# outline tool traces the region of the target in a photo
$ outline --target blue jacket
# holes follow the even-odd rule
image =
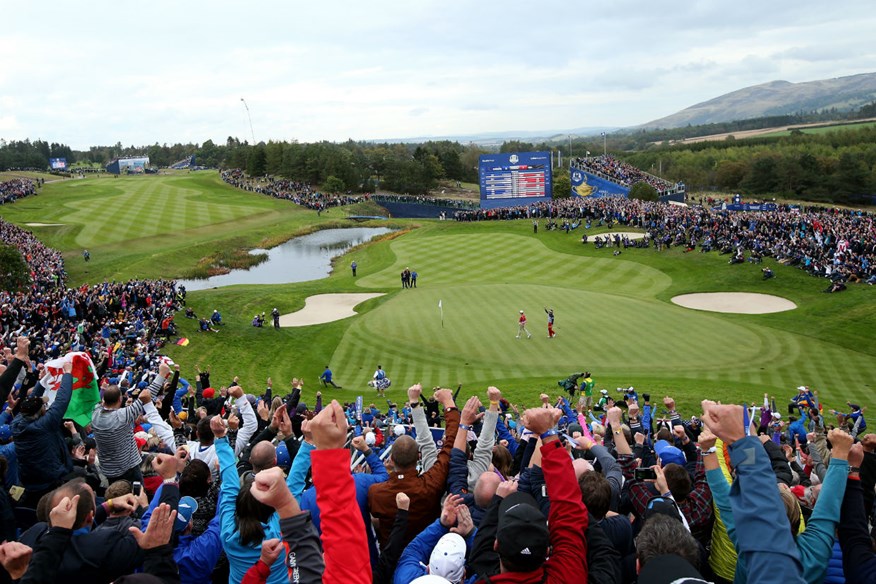
[[[15,443],[13,442],[8,444],[0,445],[0,455],[6,458],[8,465],[5,479],[5,486],[7,490],[13,486],[19,484],[19,476]]]
[[[175,413],[178,414],[184,409],[181,400],[188,392],[190,385],[185,379],[179,378],[179,384],[183,386],[176,390],[173,400],[172,407]]]
[[[845,490],[845,482],[848,471],[848,461],[832,459],[825,478],[823,489],[805,529],[796,539],[796,545],[799,550],[804,577],[807,582],[821,582],[825,576],[825,569],[834,552],[834,531],[839,521],[840,507]],[[734,510],[730,508],[728,498],[729,490],[723,474],[720,469],[707,471],[707,479],[712,492],[714,503],[719,510],[729,538],[739,548],[735,526]],[[745,584],[747,580],[747,572],[744,561],[740,559],[737,564],[736,576],[734,580],[737,584]]]
[[[13,437],[19,462],[19,477],[24,487],[34,491],[47,490],[55,487],[72,470],[73,466],[62,431],[62,421],[72,396],[72,375],[65,373],[55,399],[44,415],[38,417],[17,415],[12,424]]]
[[[516,455],[518,444],[517,440],[513,436],[508,429],[501,417],[497,420],[496,429],[498,434],[499,440],[506,440],[508,443],[508,448],[512,456]]]
[[[737,540],[736,545],[740,560],[744,560],[747,567],[748,581],[753,584],[803,584],[803,571],[799,553],[790,531],[767,453],[758,439],[752,435],[733,442],[730,448],[731,463],[736,470],[736,478],[730,490],[730,502],[734,517]]]
[[[802,417],[789,425],[788,430],[790,442],[793,443],[795,436],[797,437],[801,445],[805,445],[807,441],[807,427],[806,423],[808,419],[804,414]]]
[[[432,551],[439,541],[449,530],[440,524],[440,518],[428,526],[407,545],[398,562],[393,579],[393,584],[407,584],[415,579],[428,573],[425,566],[428,565]],[[472,549],[473,540],[477,530],[475,528],[466,540],[468,550]],[[477,577],[471,576],[469,580],[474,581]]]
[[[824,581],[824,584],[845,584],[845,578],[843,566],[842,551],[839,541],[835,541],[833,548],[833,553],[828,563]]]
[[[303,442],[295,459],[288,478],[290,489],[298,501],[301,509],[310,511],[312,522],[318,533],[321,534],[320,513],[317,503],[317,494],[314,486],[301,492],[310,463],[311,452],[316,448],[307,442]],[[371,474],[357,473],[353,474],[357,502],[366,526],[370,524],[371,519],[367,504],[368,492],[371,485],[386,481],[389,477],[383,462],[374,450],[364,461],[371,467]],[[373,530],[366,529],[372,565],[375,565],[378,559],[378,549]]]
[[[178,565],[181,584],[208,584],[212,582],[212,572],[222,552],[221,528],[218,514],[210,522],[206,531],[199,536],[185,535],[181,536],[172,556]]]
[[[220,499],[217,505],[217,514],[220,520],[220,535],[224,550],[228,559],[230,568],[229,582],[241,582],[246,572],[260,559],[261,545],[241,545],[240,534],[235,521],[236,511],[236,499],[240,489],[240,479],[238,475],[233,449],[225,437],[214,440],[215,448],[219,462],[222,481],[220,492]],[[272,567],[267,584],[286,584],[289,580],[283,557],[279,557]],[[262,523],[265,533],[265,539],[275,538],[282,539],[279,518],[275,512],[266,523]]]
[[[834,535],[840,519],[840,510],[845,491],[846,482],[848,474],[848,461],[831,458],[824,480],[822,489],[805,529],[797,538],[797,542],[803,566],[804,579],[810,583],[823,581],[828,563],[833,554]]]

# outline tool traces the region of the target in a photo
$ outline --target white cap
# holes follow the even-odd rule
[[[376,442],[376,437],[374,433],[372,432],[368,432],[364,437],[366,445],[373,446]]]
[[[465,568],[466,544],[464,539],[456,533],[448,533],[441,537],[430,555],[429,564],[429,570],[430,574],[443,577],[452,582],[461,582],[464,576]]]
[[[449,581],[443,577],[431,574],[426,574],[415,579],[411,581],[411,584],[449,584]]]
[[[519,313],[522,314],[525,312],[522,310],[520,310]]]
[[[396,425],[393,429],[394,434],[398,437],[399,437],[405,434],[405,430],[403,426],[399,424],[400,425]]]

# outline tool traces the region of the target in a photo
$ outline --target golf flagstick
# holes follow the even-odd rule
[[[442,328],[444,328],[443,311],[443,307],[442,300],[439,299],[439,303],[438,304],[440,315]]]

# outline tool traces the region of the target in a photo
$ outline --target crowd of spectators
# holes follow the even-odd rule
[[[635,183],[644,182],[655,188],[661,195],[678,187],[670,182],[643,171],[634,166],[619,160],[610,155],[590,157],[578,157],[573,160],[572,166],[599,176],[627,187],[632,187]]]
[[[17,227],[0,222],[0,239],[20,249],[34,277],[29,290],[0,294],[3,351],[0,362],[0,526],[0,582],[145,582],[508,583],[807,582],[871,582],[876,580],[876,557],[870,532],[876,483],[876,435],[866,433],[865,407],[849,402],[840,410],[826,408],[815,390],[802,386],[789,398],[785,412],[767,394],[752,407],[704,402],[684,413],[670,396],[656,399],[629,386],[613,397],[606,388],[595,405],[572,386],[555,399],[544,393],[525,404],[511,404],[497,387],[460,399],[461,390],[409,388],[401,401],[386,406],[328,403],[295,378],[285,396],[276,395],[270,377],[264,387],[247,393],[236,379],[212,380],[209,369],[188,372],[159,355],[161,332],[186,299],[171,281],[136,281],[67,288],[60,256]],[[514,213],[641,228],[668,245],[704,245],[709,238],[746,249],[758,241],[767,255],[791,241],[808,251],[811,236],[822,258],[873,256],[872,216],[849,212],[782,208],[774,213],[730,213],[613,199],[518,208]],[[64,418],[76,381],[68,363],[53,402],[46,405],[40,380],[45,361],[75,350],[90,352],[96,365],[101,398],[87,424]],[[870,248],[856,250],[866,234]]]
[[[21,178],[0,182],[0,204],[11,203],[21,198],[36,194],[36,185],[32,179]]]
[[[221,175],[225,182],[237,188],[291,201],[299,205],[316,210],[323,210],[328,207],[339,206],[368,201],[438,206],[465,209],[476,209],[479,205],[478,201],[421,195],[379,193],[356,195],[350,193],[333,195],[320,192],[307,183],[275,178],[267,176],[263,177],[248,178],[241,169],[224,170]]]
[[[614,197],[599,198],[571,198],[513,207],[459,211],[455,214],[456,221],[472,221],[526,219],[567,220],[585,227],[598,226],[644,229],[648,243],[658,250],[678,245],[690,251],[729,253],[747,252],[756,258],[771,257],[785,264],[797,266],[815,276],[828,278],[833,282],[840,281],[876,283],[876,224],[872,213],[838,208],[778,206],[775,211],[731,211],[700,206],[687,206]]]
[[[159,280],[135,280],[67,288],[63,257],[59,252],[42,244],[32,233],[0,219],[0,242],[17,248],[28,267],[31,283],[26,289],[16,291],[0,290],[0,342],[11,345],[16,337],[24,335],[31,339],[31,355],[39,362],[59,357],[70,351],[87,351],[101,372],[142,371],[148,368],[165,342],[175,313],[184,301],[184,292],[176,288],[174,282]]]
[[[347,194],[332,194],[322,193],[308,184],[303,182],[265,177],[249,178],[241,169],[232,169],[221,172],[222,180],[235,187],[247,191],[266,195],[276,198],[290,201],[298,205],[314,210],[321,211],[331,207],[353,204],[361,201],[364,197]]]
[[[419,384],[408,389],[402,403],[379,407],[323,402],[322,393],[309,394],[297,378],[286,396],[276,396],[270,377],[264,389],[247,393],[235,378],[225,383],[198,369],[189,381],[178,366],[161,360],[138,373],[106,371],[101,380],[102,400],[84,427],[62,418],[74,384],[69,366],[51,407],[31,395],[40,354],[25,336],[5,351],[0,400],[6,401],[0,434],[5,484],[25,487],[18,499],[0,492],[5,534],[0,553],[4,581],[51,582],[59,581],[416,583],[527,582],[615,584],[677,582],[872,582],[876,562],[868,529],[876,481],[876,435],[867,434],[862,406],[850,404],[842,411],[824,409],[815,390],[800,386],[783,413],[769,396],[750,408],[704,401],[695,411],[682,412],[668,395],[657,401],[631,387],[615,398],[605,388],[595,406],[573,387],[566,396],[539,395],[529,409],[510,403],[495,386],[463,400],[450,389],[436,389],[428,400]],[[54,445],[39,456],[22,456],[41,444]],[[44,483],[28,483],[37,474]]]

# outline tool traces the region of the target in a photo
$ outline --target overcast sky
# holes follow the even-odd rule
[[[118,2],[52,3],[2,0],[0,43],[0,139],[42,138],[82,149],[92,145],[224,141],[230,135],[250,140],[250,127],[241,97],[249,106],[256,140],[330,140],[394,138],[641,124],[736,89],[777,79],[798,82],[876,71],[876,11],[871,0],[836,0],[825,5],[783,0],[738,0],[732,3],[654,0],[585,2],[432,0],[347,2],[332,0],[303,1]]]

